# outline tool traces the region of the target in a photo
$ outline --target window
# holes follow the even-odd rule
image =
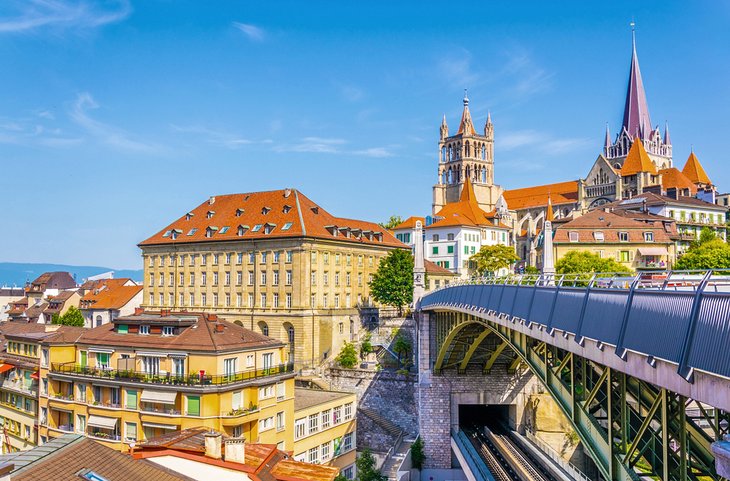
[[[195,297],[193,293],[192,292],[189,296],[189,304],[190,306],[194,306],[195,304]]]
[[[236,294],[236,307],[242,307],[242,294]]]
[[[342,444],[343,448],[342,450],[343,452],[347,452],[353,449],[354,447],[354,433],[349,433],[345,435],[344,434]]]
[[[229,293],[226,293],[225,296],[225,305],[226,307],[230,307],[231,305],[231,297]]]
[[[261,271],[260,284],[261,285],[266,285],[267,283],[267,271],[263,270],[265,271]]]
[[[453,254],[454,252],[454,247],[453,245],[449,245],[448,247],[447,245],[447,253],[449,254]]]
[[[300,418],[295,421],[295,439],[300,439],[306,437],[306,418]]]
[[[341,470],[341,472],[345,478],[349,480],[353,480],[355,478],[354,471],[355,468],[353,464]]]
[[[81,414],[77,415],[77,424],[76,429],[77,433],[81,433],[81,434],[85,433],[86,429],[86,416],[84,415],[79,415]]]
[[[572,242],[579,242],[579,233],[576,231],[570,231],[569,234],[569,241]]]
[[[281,431],[285,429],[285,412],[278,412],[276,415],[276,427],[277,431]]]
[[[135,423],[125,422],[125,432],[124,437],[125,441],[136,441],[137,439],[137,424]]]
[[[439,234],[433,234],[432,237],[432,241],[436,242],[440,240]],[[372,263],[371,264],[372,266]]]
[[[273,416],[271,417],[265,418],[259,420],[259,432],[261,432],[272,429],[274,426],[274,418]]]
[[[439,251],[439,250],[438,246],[433,246],[432,249],[432,254],[434,255],[438,255]]]
[[[629,233],[627,232],[619,232],[618,234],[620,243],[621,242],[628,242],[629,240]]]
[[[279,295],[278,293],[274,293],[273,296],[273,306],[274,308],[278,308],[279,306]]]
[[[321,414],[321,421],[322,429],[324,430],[329,428],[330,427],[331,417],[331,411],[329,408],[328,410],[322,411]]]
[[[250,354],[246,356],[246,367],[249,368],[254,367],[255,361],[255,356],[252,354]]]
[[[318,422],[320,417],[316,414],[311,414],[313,415],[309,415],[308,422],[309,428],[309,432],[310,434],[315,433],[319,430],[319,426]]]
[[[194,416],[200,416],[200,396],[191,396],[186,396],[187,402],[187,414]]]
[[[255,276],[253,271],[249,271],[248,274],[248,285],[251,286],[254,284],[255,280]]]
[[[631,262],[630,261],[629,251],[620,251],[619,254],[619,258],[620,262],[625,263]]]
[[[86,402],[87,397],[86,388],[86,384],[77,384],[77,394],[78,398],[77,399],[81,402]]]
[[[177,377],[185,377],[185,369],[184,367],[185,363],[185,359],[180,357],[172,358],[172,367],[173,375]]]
[[[594,235],[594,239],[598,242],[604,242],[604,233],[601,231],[597,231],[592,235]]]
[[[340,296],[339,294],[335,294],[334,299],[334,306],[335,308],[339,308],[340,306]]]
[[[353,415],[353,403],[349,403],[344,405],[344,420],[347,421],[352,419]]]
[[[143,372],[149,375],[159,375],[160,365],[160,358],[156,357],[148,356],[142,356],[142,364]]]
[[[109,369],[109,360],[110,356],[109,353],[96,353],[97,367],[101,369]]]
[[[453,241],[454,239],[454,235],[453,233],[449,233],[448,235],[447,233],[447,240],[449,241]]]
[[[260,306],[262,307],[266,307],[267,297],[268,296],[264,293],[262,293],[260,297],[261,301]]]
[[[291,270],[287,270],[285,274],[285,284],[289,286],[292,285],[292,279],[293,277],[292,272]]]
[[[280,275],[278,270],[274,270],[273,273],[272,285],[274,286],[278,286],[279,284],[279,279]]]
[[[243,253],[239,252],[238,254],[237,252],[237,261],[236,263],[240,265],[241,264],[243,263]]]
[[[291,228],[292,224],[291,222],[288,222],[284,224],[281,230],[283,231],[287,231],[288,230]]]
[[[293,258],[293,252],[291,251],[286,251],[285,260],[286,263],[291,263]]]
[[[327,294],[323,294],[322,301],[323,307],[326,308],[328,307],[328,296]]]
[[[242,279],[243,273],[242,271],[238,271],[236,275],[236,285],[240,286],[241,284],[242,286]]]
[[[268,399],[271,398],[275,396],[275,385],[271,384],[273,385],[269,385],[265,386],[259,388],[259,398],[260,400],[264,399]]]
[[[219,276],[218,272],[214,272],[213,275],[213,286],[217,286],[219,281]]]
[[[279,263],[280,261],[280,251],[274,251],[273,254],[273,262],[275,263]]]
[[[332,415],[332,425],[336,425],[342,422],[342,410],[341,405],[337,407],[333,408]]]
[[[139,328],[139,334],[146,335],[147,335],[150,333],[149,328],[150,330],[150,326],[148,325],[140,325]]]
[[[229,359],[224,359],[224,375],[227,376],[231,376],[235,374],[237,370],[237,358],[227,358]]]
[[[229,286],[230,284],[230,272],[225,272],[225,279],[224,284],[225,286]]]
[[[318,463],[319,459],[319,448],[320,447],[316,446],[314,447],[309,449],[307,458],[308,462],[314,464]]]
[[[41,350],[41,366],[47,367],[49,362],[49,351],[46,347]]]
[[[336,287],[340,285],[340,273],[338,270],[336,273],[335,271],[334,282],[334,283]]]
[[[266,263],[267,259],[267,252],[263,251],[265,252],[261,252],[261,263]]]
[[[202,286],[206,286],[207,282],[207,273],[205,272],[204,271],[201,275],[201,284]]]
[[[174,327],[172,326],[163,326],[162,329],[162,335],[165,336],[170,336],[174,335]]]
[[[654,240],[654,236],[653,232],[644,232],[644,241],[647,242],[653,242]]]

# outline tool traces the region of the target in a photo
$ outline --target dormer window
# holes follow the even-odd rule
[[[628,242],[629,240],[629,233],[627,232],[620,232],[618,233],[619,241],[622,242]]]
[[[288,230],[292,227],[293,223],[292,222],[288,222],[283,225],[281,230],[283,231],[287,231]]]
[[[573,231],[569,232],[569,241],[572,242],[578,242],[579,240],[579,233],[576,231]]]
[[[275,229],[276,225],[277,224],[270,223],[268,223],[264,225],[264,232],[265,234],[269,234]]]
[[[162,335],[165,336],[170,336],[174,335],[174,327],[172,326],[163,326],[162,329]]]
[[[644,238],[645,242],[654,242],[654,236],[653,232],[644,232]]]
[[[209,219],[213,217],[215,213],[215,211],[214,211],[210,210],[212,211],[208,211],[206,217]]]
[[[185,220],[187,221],[191,220],[194,215],[192,212],[188,212],[185,216]]]
[[[319,212],[319,207],[317,206],[315,206],[311,208],[311,210],[314,214],[318,214]]]
[[[237,229],[237,234],[238,236],[242,236],[249,230],[249,226],[247,225],[239,225]]]
[[[594,233],[594,239],[598,242],[604,242],[604,233],[601,231],[597,231],[595,232]]]
[[[262,215],[264,215],[268,214],[271,210],[271,208],[267,206],[264,206],[261,211]]]
[[[382,232],[377,232],[374,234],[375,236],[376,241],[381,242],[382,242],[383,238],[383,236]]]
[[[206,230],[205,237],[209,238],[213,236],[218,229],[218,228],[214,226],[210,226],[206,228]]]
[[[142,335],[149,335],[150,333],[150,326],[148,325],[140,325],[139,328],[139,334]]]
[[[173,229],[170,236],[172,240],[176,240],[179,235],[182,234],[182,231],[178,229]]]
[[[243,208],[238,208],[235,213],[236,217],[239,217],[243,215],[244,213],[245,212]]]
[[[292,207],[289,205],[284,205],[282,211],[282,212],[286,214],[287,213],[291,210]]]

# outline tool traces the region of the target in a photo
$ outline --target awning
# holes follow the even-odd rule
[[[39,375],[38,371],[36,371],[32,373],[31,376],[32,379],[37,380],[39,379]]]
[[[174,404],[177,396],[177,392],[171,391],[158,391],[147,389],[143,389],[140,399],[143,402],[159,403],[168,404]]]
[[[136,355],[138,356],[149,357],[154,357],[165,358],[167,357],[167,353],[157,352],[136,351]]]
[[[87,424],[90,426],[104,429],[113,430],[115,429],[118,422],[118,418],[113,418],[95,415],[90,415]]]
[[[0,373],[4,373],[15,368],[15,366],[11,364],[3,363],[4,364],[0,364]]]
[[[664,247],[640,247],[639,250],[640,255],[645,256],[667,256],[669,251]]]
[[[94,353],[104,353],[109,354],[114,353],[114,349],[104,348],[89,348],[88,351]]]
[[[179,429],[178,425],[169,425],[165,424],[151,423],[143,422],[142,425],[143,427],[156,428],[170,430],[177,430]]]

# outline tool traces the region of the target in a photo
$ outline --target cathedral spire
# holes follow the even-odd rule
[[[606,126],[606,132],[604,146],[604,154],[607,155],[612,144],[611,143],[609,125],[607,121]]]
[[[471,116],[469,109],[469,101],[467,93],[467,89],[465,89],[464,97],[463,102],[464,106],[461,120],[457,134],[469,135],[471,136],[476,135]]]
[[[448,127],[445,114],[444,113],[442,120],[442,122],[440,128],[440,136],[441,140],[447,139],[448,135]]]
[[[664,138],[663,143],[666,145],[671,145],[670,133],[669,132],[668,122],[665,121],[665,125]]]
[[[635,33],[635,24],[632,20],[631,24],[632,32],[632,53],[630,71],[630,75],[628,84],[622,128],[623,126],[632,137],[638,136],[642,138],[652,131],[647,101],[640,71],[636,48]]]

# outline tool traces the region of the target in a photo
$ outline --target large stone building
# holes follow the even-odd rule
[[[361,322],[377,320],[378,310],[370,295],[368,284],[378,267],[380,259],[391,250],[407,247],[375,223],[335,217],[294,188],[274,191],[213,196],[140,244],[144,261],[144,308],[204,311],[217,314],[228,320],[287,343],[287,359],[294,360],[298,368],[313,367],[338,353],[343,343],[355,339]]]

